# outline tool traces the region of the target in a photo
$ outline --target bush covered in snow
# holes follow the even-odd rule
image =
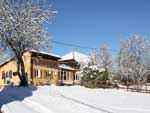
[[[98,69],[98,67],[93,63],[95,62],[91,62],[87,64],[83,69],[82,73],[83,75],[82,80],[87,81],[91,80],[100,79],[101,75],[101,74]]]
[[[102,87],[104,88],[110,86],[111,84],[109,81],[109,73],[107,68],[103,69],[100,69],[97,65],[97,64],[93,58],[91,58],[90,62],[86,65],[83,67],[82,71],[82,75],[83,75],[81,80],[81,84],[87,87],[92,87],[90,88],[97,87]]]

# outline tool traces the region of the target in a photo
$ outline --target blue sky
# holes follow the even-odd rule
[[[83,46],[87,46],[97,48],[104,44],[108,45],[110,49],[115,50],[117,50],[119,46],[119,42],[121,39],[129,37],[129,35],[133,34],[140,35],[149,36],[150,34],[150,0],[53,0],[53,9],[56,9],[59,13],[56,15],[52,25],[48,25],[49,29],[48,29],[50,34],[54,41],[55,40],[61,42],[74,44]],[[60,45],[53,43],[52,46],[51,52],[57,54],[62,55],[70,51],[78,51],[87,54],[91,51],[88,49],[83,49],[75,47],[72,47]]]

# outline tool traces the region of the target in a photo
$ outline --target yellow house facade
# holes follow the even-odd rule
[[[69,62],[60,62],[58,61],[62,58],[59,56],[43,52],[33,51],[26,51],[23,56],[23,60],[24,60],[26,76],[27,76],[29,84],[34,85],[54,84],[62,83],[67,84],[74,84],[74,80],[75,82],[78,78],[76,74],[76,73],[78,70],[78,68],[72,66],[67,64]],[[17,68],[16,60],[13,58],[11,58],[0,65],[0,86],[5,85],[18,85],[20,81],[18,75],[16,74]],[[70,62],[70,64],[75,63],[73,64],[79,65],[75,62]]]

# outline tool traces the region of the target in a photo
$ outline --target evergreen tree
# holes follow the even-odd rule
[[[107,67],[103,68],[99,68],[96,62],[95,57],[91,57],[89,63],[83,67],[82,72],[82,85],[84,85],[84,86],[93,88],[94,87],[101,87],[105,88],[105,85],[109,86],[107,85],[109,84],[107,84],[109,80],[109,74],[108,69]]]
[[[105,70],[102,75],[102,81],[106,82],[107,81],[109,80],[109,73],[107,68],[105,68]]]
[[[101,74],[97,65],[94,58],[92,57],[91,56],[89,63],[83,67],[82,72],[83,77],[82,75],[82,81],[87,81],[94,80],[99,76],[101,76]]]

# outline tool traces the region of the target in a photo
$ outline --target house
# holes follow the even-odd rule
[[[79,79],[76,73],[78,72],[79,68],[78,62],[77,61],[73,59],[67,60],[62,59],[60,56],[44,52],[34,51],[36,50],[32,50],[30,51],[26,51],[23,56],[23,58],[25,66],[25,70],[28,80],[29,84],[36,85],[40,85],[49,83],[54,84],[61,82],[65,84],[73,84],[76,82],[73,82]],[[15,58],[11,58],[6,61],[0,64],[0,85],[4,85],[11,84],[18,85],[20,81],[18,76],[17,75],[16,70],[17,72],[17,66]]]
[[[73,52],[70,52],[67,54],[61,57],[63,58],[59,59],[59,63],[62,64],[60,63],[65,64],[66,64],[70,66],[75,68],[76,69],[77,69],[75,73],[76,74],[73,74],[74,85],[75,84],[80,84],[81,80],[82,74],[80,70],[81,67],[85,65],[89,62],[89,57],[88,56],[76,51],[71,51]]]

